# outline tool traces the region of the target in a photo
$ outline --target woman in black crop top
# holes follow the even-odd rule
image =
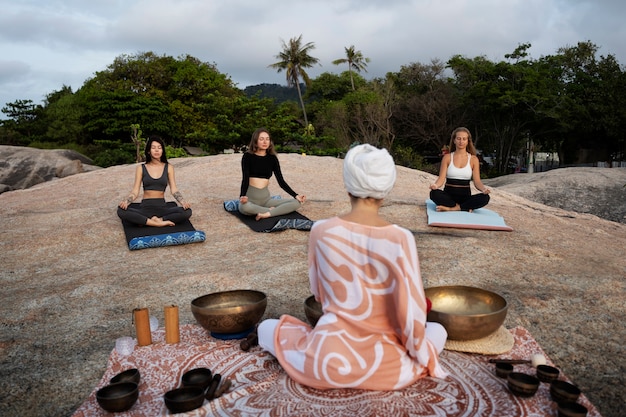
[[[253,134],[247,151],[242,158],[242,179],[239,202],[239,211],[246,215],[255,215],[257,220],[265,218],[287,214],[296,211],[307,198],[295,192],[286,182],[283,177],[278,159],[269,134],[265,128],[259,128]],[[272,199],[268,188],[270,177],[275,175],[280,187],[294,198],[282,199]]]
[[[173,166],[167,163],[164,143],[159,136],[151,136],[147,141],[145,151],[146,162],[136,166],[134,187],[128,197],[119,203],[117,214],[121,219],[134,224],[160,227],[171,226],[189,219],[192,213],[189,203],[184,200],[176,185]],[[168,184],[172,194],[182,206],[172,206],[165,202],[164,194]],[[138,196],[143,185],[143,197],[139,208],[129,206]]]

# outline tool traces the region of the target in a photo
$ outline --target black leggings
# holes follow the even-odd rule
[[[160,217],[164,220],[169,220],[176,224],[186,221],[192,216],[192,209],[185,209],[172,203],[166,203],[164,198],[143,199],[138,207],[129,206],[126,210],[118,207],[117,214],[121,219],[137,225],[145,225],[148,219],[154,216]]]
[[[472,195],[469,184],[466,186],[445,186],[444,190],[431,190],[430,194],[430,198],[437,206],[454,207],[457,203],[460,207],[461,211],[468,211],[477,209],[486,206],[490,199],[489,195],[482,193]]]

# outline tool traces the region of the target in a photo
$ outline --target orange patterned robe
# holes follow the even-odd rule
[[[314,328],[292,316],[282,315],[274,333],[276,356],[282,366],[295,381],[319,389],[343,388],[347,387],[374,390],[396,390],[410,385],[421,377],[428,375],[442,378],[447,375],[440,366],[436,349],[430,341],[425,338],[426,302],[414,237],[408,230],[395,225],[373,227],[345,221],[337,217],[316,222],[310,232],[309,251],[309,274],[311,291],[322,304],[324,314]]]

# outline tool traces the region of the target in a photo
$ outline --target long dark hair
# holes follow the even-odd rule
[[[160,158],[160,162],[167,163],[166,150],[165,144],[160,136],[153,135],[148,138],[146,143],[145,152],[145,158],[146,163],[151,162],[152,158],[150,154],[150,151],[152,143],[155,142],[159,143],[162,147],[162,154]]]
[[[262,127],[257,129],[253,132],[249,146],[247,152],[254,154],[258,149],[258,139],[261,133],[267,133],[270,137],[270,145],[267,150],[267,154],[276,155],[276,153],[272,139],[270,134],[267,129]]]
[[[454,140],[458,132],[463,132],[468,134],[468,144],[466,149],[468,153],[472,155],[476,155],[476,149],[473,143],[471,132],[467,128],[463,127],[458,127],[453,131],[451,135],[450,146],[450,152],[454,152],[456,150],[456,146]]]

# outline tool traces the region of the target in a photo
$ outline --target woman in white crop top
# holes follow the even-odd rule
[[[435,183],[430,185],[430,199],[435,202],[437,211],[471,211],[486,206],[489,200],[490,189],[483,184],[480,178],[479,163],[469,130],[463,127],[459,127],[452,132],[450,146],[450,153],[443,155],[439,175]],[[481,193],[472,195],[469,181],[473,181],[475,186]],[[445,189],[441,189],[445,182]]]

